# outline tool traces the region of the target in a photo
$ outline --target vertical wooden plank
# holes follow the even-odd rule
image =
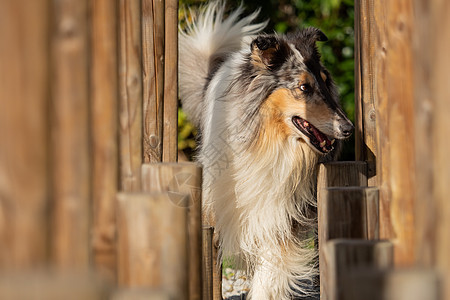
[[[213,236],[212,260],[213,266],[213,300],[222,300],[222,264],[220,259],[219,258],[219,253],[218,238],[216,233],[214,233]]]
[[[379,147],[377,167],[380,173],[380,237],[386,239],[392,239],[395,246],[395,261],[397,266],[410,266],[414,261],[414,244],[415,224],[414,220],[415,182],[414,172],[407,170],[413,170],[414,164],[414,147],[409,145],[414,145],[415,134],[414,130],[413,75],[412,42],[412,25],[413,19],[412,2],[408,0],[399,0],[395,1],[384,1],[383,8],[386,16],[383,22],[388,30],[386,30],[386,48],[384,78],[384,86],[387,96],[378,98],[378,139]],[[401,65],[401,72],[397,67]]]
[[[49,40],[49,4],[47,0],[23,1],[0,0],[0,71],[0,132],[2,143],[0,150],[0,268],[24,268],[42,264],[47,260],[48,244],[47,228],[49,195],[48,164],[48,138],[49,60],[48,50]]]
[[[450,143],[447,137],[450,126],[450,91],[447,73],[450,66],[450,59],[446,50],[450,48],[450,8],[448,1],[433,1],[413,0],[416,22],[413,30],[414,40],[415,83],[414,87],[415,97],[415,118],[416,180],[416,248],[416,259],[419,264],[429,267],[435,267],[442,276],[443,299],[450,299],[450,231],[450,205],[448,198],[450,191],[450,162],[448,158],[448,151]]]
[[[210,226],[203,226],[202,243],[202,256],[203,266],[202,270],[203,278],[203,291],[202,300],[209,300],[213,299],[213,270],[214,270],[212,253],[213,245],[213,238],[214,228]]]
[[[188,299],[187,252],[186,209],[173,204],[169,197],[168,193],[155,193],[147,194],[141,193],[119,193],[117,197],[118,221],[118,282],[121,287],[144,287],[161,288],[168,292],[172,299]]]
[[[345,292],[342,288],[349,288],[345,283],[345,276],[356,269],[366,268],[369,269],[385,269],[393,267],[393,245],[388,241],[371,241],[352,239],[337,239],[326,242],[324,252],[324,257],[328,268],[325,273],[323,280],[326,285],[326,290],[329,291],[329,300],[345,299],[343,296]]]
[[[178,108],[177,99],[178,95],[177,91],[178,83],[178,8],[178,0],[165,0],[165,51],[164,74],[164,108],[163,151],[163,162],[177,162],[177,122]]]
[[[52,184],[53,195],[52,236],[52,257],[56,265],[63,267],[87,267],[89,262],[89,247],[90,235],[89,231],[90,203],[89,135],[88,120],[89,116],[88,111],[88,57],[87,0],[54,0],[52,5],[54,18],[51,47],[52,69],[52,100],[51,107],[52,111],[51,146],[53,183]]]
[[[375,22],[374,5],[378,5],[372,0],[355,0],[355,92],[356,100],[355,111],[356,127],[355,132],[356,160],[361,161],[367,161],[368,165],[368,173],[369,185],[378,185],[376,165],[378,147],[377,142],[377,121],[376,116],[377,102],[377,98],[383,96],[383,92],[379,93],[378,86],[383,84],[383,78],[378,76],[382,71],[382,64],[383,56],[373,57],[382,41],[384,27],[377,27]],[[382,14],[377,17],[383,17]]]
[[[93,196],[93,227],[92,238],[93,258],[96,269],[106,276],[114,280],[116,275],[115,234],[115,199],[118,187],[118,141],[117,137],[118,109],[118,21],[117,1],[103,0],[91,0],[91,26],[92,30],[91,39],[92,56],[91,61],[91,91],[92,157],[93,168],[92,172]]]
[[[410,265],[414,257],[413,244],[414,220],[413,216],[414,198],[414,175],[410,172],[405,176],[405,170],[411,170],[414,162],[414,147],[408,147],[414,140],[413,121],[411,35],[412,17],[411,3],[407,0],[385,1],[359,0],[356,6],[356,21],[355,25],[357,29],[356,42],[358,61],[356,71],[358,88],[357,95],[357,120],[359,140],[357,147],[357,159],[369,160],[369,178],[372,169],[376,164],[376,176],[369,179],[369,185],[376,185],[380,187],[380,238],[395,239],[395,260],[397,265]],[[400,65],[403,72],[397,71]]]
[[[146,0],[142,0],[142,43],[143,75],[143,118],[144,122],[143,133],[143,147],[144,163],[152,162],[153,163],[162,161],[163,120],[164,66],[164,2],[160,1]]]
[[[318,201],[318,233],[320,278],[326,278],[325,272],[329,267],[325,258],[325,243],[329,240],[339,238],[351,238],[368,239],[369,234],[368,225],[369,224],[378,222],[370,219],[378,217],[378,189],[373,187],[330,187],[322,189]],[[329,299],[329,292],[321,279],[321,300]],[[368,211],[368,208],[375,209],[375,211]]]
[[[121,190],[126,191],[138,191],[140,188],[140,168],[142,161],[142,77],[141,54],[141,0],[119,0],[119,15],[120,41],[119,64],[120,109],[119,113],[120,155],[120,174]]]
[[[175,205],[186,208],[188,215],[188,221],[187,225],[188,235],[188,273],[189,299],[193,300],[197,300],[201,299],[202,287],[202,231],[201,208],[201,189],[202,169],[195,163],[187,163],[172,163],[144,164],[142,167],[142,183],[143,191],[148,192],[168,192],[170,201]],[[187,194],[188,198],[184,198]]]

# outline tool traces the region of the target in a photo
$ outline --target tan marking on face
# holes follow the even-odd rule
[[[328,79],[327,78],[326,74],[322,71],[321,70],[320,74],[324,82]]]
[[[314,84],[314,77],[308,72],[304,72],[300,74],[299,78],[300,80],[300,84],[304,84],[307,83],[311,85],[312,87]]]
[[[295,98],[290,90],[282,88],[275,91],[267,98],[261,108],[261,112],[263,119],[257,144],[262,147],[266,147],[275,142],[278,143],[287,139],[291,136],[296,136],[299,134],[297,129],[290,123],[289,118],[295,116],[299,116],[318,127],[322,124],[333,122],[334,114],[323,101],[309,101],[305,98]],[[312,75],[307,74],[304,78],[307,80]]]

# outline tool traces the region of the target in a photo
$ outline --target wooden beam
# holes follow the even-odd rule
[[[187,212],[185,208],[173,204],[168,193],[118,193],[117,200],[118,217],[117,222],[118,283],[122,287],[138,287],[159,288],[167,291],[172,299],[188,299],[188,273],[187,232],[186,228]]]
[[[141,46],[141,0],[119,0],[119,15],[120,41],[119,64],[120,109],[119,111],[120,157],[120,186],[123,191],[140,191],[140,168],[142,161],[142,79]]]
[[[319,266],[321,279],[325,277],[324,273],[328,268],[325,257],[325,245],[328,240],[339,238],[351,238],[368,239],[369,235],[368,224],[377,224],[378,212],[378,189],[373,187],[331,187],[322,189],[318,203],[318,222]],[[321,300],[329,299],[322,281],[321,280]]]
[[[144,164],[142,167],[142,183],[143,191],[148,192],[169,192],[169,200],[174,205],[182,207],[187,209],[188,219],[187,227],[188,233],[188,266],[189,300],[201,299],[202,287],[202,231],[201,208],[201,189],[202,169],[195,163],[172,163]]]
[[[0,135],[2,139],[0,150],[0,220],[0,268],[27,268],[45,263],[48,259],[48,207],[50,202],[49,179],[49,149],[48,122],[49,88],[50,84],[49,71],[49,22],[50,14],[48,0],[29,1],[25,0],[10,1],[0,0],[0,67],[2,71],[0,77]]]
[[[92,237],[93,259],[96,269],[115,282],[116,277],[115,224],[115,199],[118,188],[118,110],[118,22],[117,1],[103,0],[93,0],[90,2],[91,8],[91,25],[92,31],[90,44],[92,53],[91,62],[91,100],[92,174],[93,220]]]
[[[177,91],[178,83],[178,6],[178,0],[165,0],[165,52],[164,75],[164,108],[163,151],[163,162],[176,162],[178,150],[177,147],[178,109],[178,95]]]
[[[342,278],[343,283],[342,290],[342,296],[339,300],[408,300],[437,300],[442,299],[440,296],[440,286],[438,277],[434,271],[423,269],[417,269],[377,270],[363,268],[363,269],[352,271]]]
[[[90,260],[90,233],[89,228],[91,211],[90,204],[91,189],[90,178],[90,161],[89,152],[90,148],[89,129],[88,50],[88,9],[86,0],[63,0],[52,2],[53,15],[51,50],[52,65],[51,140],[52,171],[53,179],[52,185],[53,199],[51,235],[52,259],[57,266],[72,268],[87,268]]]
[[[376,269],[386,269],[393,266],[393,245],[388,241],[375,241],[344,239],[337,239],[326,242],[323,257],[327,266],[324,275],[321,279],[324,283],[324,290],[326,291],[327,299],[334,300],[345,299],[343,296],[344,293],[343,288],[348,288],[343,279],[351,272],[355,269],[367,268]]]

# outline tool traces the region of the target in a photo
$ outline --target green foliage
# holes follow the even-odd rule
[[[353,0],[270,0],[264,1],[258,0],[243,0],[246,7],[246,13],[250,13],[261,7],[259,22],[269,19],[269,24],[265,32],[275,32],[284,33],[297,30],[298,28],[312,26],[319,28],[327,35],[330,41],[323,43],[318,42],[318,48],[322,55],[322,60],[332,75],[339,89],[342,105],[350,119],[354,121],[354,29],[354,5]],[[206,2],[197,0],[180,0],[180,18],[188,16],[187,7],[194,7]],[[353,159],[354,153],[352,142],[348,141],[345,146],[342,159]],[[226,0],[230,8],[238,6],[242,0]],[[181,143],[182,148],[192,143]]]

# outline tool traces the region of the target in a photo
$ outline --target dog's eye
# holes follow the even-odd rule
[[[303,92],[307,93],[311,92],[312,89],[310,85],[306,83],[305,84],[301,84],[300,86],[300,90]]]

